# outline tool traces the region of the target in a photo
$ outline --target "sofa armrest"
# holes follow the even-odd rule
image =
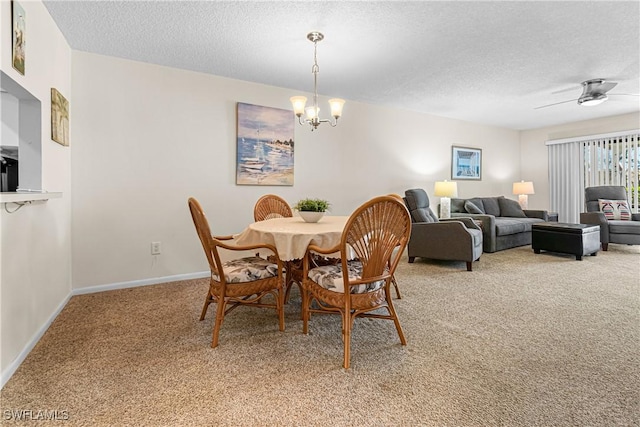
[[[531,210],[525,209],[523,211],[528,218],[539,218],[545,220],[543,221],[547,221],[549,220],[548,211],[544,210]]]

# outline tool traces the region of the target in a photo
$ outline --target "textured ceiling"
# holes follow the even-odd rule
[[[313,44],[305,38],[312,29],[324,32],[325,40],[318,44],[319,94],[347,98],[343,117],[348,117],[348,101],[359,101],[514,129],[528,129],[640,111],[639,96],[611,96],[607,102],[591,108],[570,102],[538,110],[534,107],[579,98],[581,81],[600,77],[620,83],[608,93],[640,94],[640,1],[501,2],[299,1],[295,2],[265,1],[47,1],[43,2],[73,49],[169,66],[291,89],[291,94],[312,91]]]

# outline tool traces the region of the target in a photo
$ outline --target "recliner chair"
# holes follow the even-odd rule
[[[600,209],[599,202],[600,199],[611,200],[621,200],[626,201],[629,206],[626,190],[624,186],[597,186],[585,188],[585,196],[586,212],[580,213],[580,222],[585,224],[600,225],[600,238],[603,251],[607,251],[609,243],[636,245],[640,245],[640,213],[635,213],[631,214],[631,220],[608,220]]]
[[[411,215],[412,227],[410,239],[407,247],[409,263],[413,263],[416,257],[441,260],[466,261],[467,271],[472,271],[472,262],[478,260],[482,254],[483,246],[482,230],[471,218],[461,217],[439,220],[431,209],[427,193],[422,189],[411,189],[405,191],[405,203]]]

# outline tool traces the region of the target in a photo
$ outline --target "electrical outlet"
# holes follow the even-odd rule
[[[157,255],[161,254],[161,242],[152,242],[151,245],[151,254],[153,255]]]

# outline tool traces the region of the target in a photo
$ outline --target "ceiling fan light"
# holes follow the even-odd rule
[[[578,104],[584,106],[594,106],[598,105],[602,103],[608,99],[607,95],[602,93],[598,93],[598,94],[589,95],[582,97],[578,100]]]

